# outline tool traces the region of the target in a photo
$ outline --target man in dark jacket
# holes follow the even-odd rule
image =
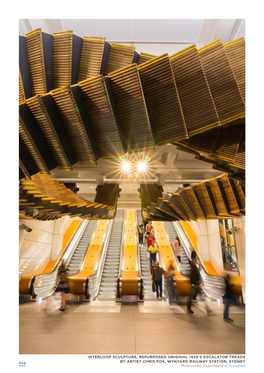
[[[159,262],[156,262],[152,272],[152,282],[154,282],[156,286],[156,291],[157,299],[162,299],[162,275],[166,272],[163,268],[159,267]]]
[[[225,279],[225,283],[226,287],[225,291],[224,300],[225,307],[224,308],[224,316],[223,314],[224,321],[228,321],[233,322],[233,318],[232,320],[229,316],[229,309],[231,301],[234,301],[234,296],[230,282],[230,277],[227,273],[227,275]]]
[[[194,257],[191,262],[191,271],[190,278],[192,286],[192,292],[189,299],[187,306],[187,312],[190,313],[194,313],[191,308],[192,302],[192,298],[196,299],[196,298],[199,293],[202,299],[205,303],[205,307],[207,312],[207,314],[211,314],[212,312],[209,308],[206,301],[204,299],[202,292],[202,285],[200,279],[200,274],[197,265],[198,262],[197,257]]]

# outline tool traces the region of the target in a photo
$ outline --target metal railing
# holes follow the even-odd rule
[[[137,219],[137,210],[135,210],[134,213],[135,234],[136,256],[136,261],[138,269],[137,268],[138,286],[138,298],[141,300],[143,300],[144,294],[144,287],[143,280],[141,274],[141,264],[140,260],[139,243],[139,238],[137,226],[138,226]]]
[[[125,234],[126,224],[127,212],[128,211],[124,210],[123,221],[123,225],[122,236],[121,241],[122,239],[121,251],[120,255],[119,272],[117,282],[117,284],[116,299],[121,300],[122,298],[122,279],[123,271],[124,259],[125,241]]]

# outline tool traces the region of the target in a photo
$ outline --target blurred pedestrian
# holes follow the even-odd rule
[[[70,295],[69,290],[68,277],[69,273],[68,273],[66,268],[63,263],[59,268],[58,271],[57,281],[59,282],[56,290],[57,292],[61,292],[62,301],[62,305],[61,306],[60,311],[65,311],[66,307],[66,303],[69,298]]]
[[[197,254],[194,248],[190,245],[189,249],[190,251],[191,260],[197,257]]]
[[[202,290],[202,285],[201,283],[199,270],[197,266],[198,262],[196,257],[192,259],[191,264],[191,271],[190,278],[192,286],[192,290],[189,299],[187,306],[187,312],[192,314],[193,313],[194,313],[191,308],[192,302],[192,297],[196,298],[197,295],[200,295],[201,300],[204,301],[206,310],[208,315],[213,313],[212,312],[204,298]]]
[[[224,312],[223,317],[224,321],[228,321],[233,322],[233,318],[232,320],[229,316],[229,309],[231,301],[235,298],[232,290],[232,286],[230,282],[230,277],[228,273],[227,276],[225,278],[225,293],[223,297],[224,301]]]
[[[152,282],[154,282],[156,287],[156,295],[157,299],[162,299],[162,275],[165,274],[166,271],[163,268],[159,267],[159,262],[156,262],[152,274]]]
[[[152,265],[150,271],[151,276],[153,271],[153,270],[155,266],[155,262],[153,260]]]
[[[169,305],[170,309],[174,309],[174,307],[172,305],[173,300],[175,291],[175,281],[174,277],[175,273],[175,269],[171,260],[169,263],[168,269],[167,270],[164,276],[166,280],[166,288],[168,293],[169,299]]]
[[[180,263],[181,263],[182,251],[182,245],[178,237],[176,237],[175,240],[174,244],[173,244],[175,252],[175,256],[176,255],[179,262]]]

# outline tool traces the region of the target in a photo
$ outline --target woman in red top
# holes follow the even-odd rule
[[[152,232],[150,232],[148,236],[146,238],[147,243],[147,247],[149,247],[149,246],[154,244],[155,241],[155,237],[154,237]]]
[[[150,233],[153,227],[152,228],[151,222],[150,220],[146,226],[146,235],[147,237]]]

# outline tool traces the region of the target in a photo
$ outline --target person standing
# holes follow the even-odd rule
[[[223,298],[224,300],[224,304],[225,304],[223,317],[224,321],[228,321],[233,322],[233,318],[232,320],[229,316],[229,311],[230,303],[233,299],[233,294],[230,282],[230,277],[228,273],[225,279],[225,281],[226,288],[225,289],[225,294]]]
[[[148,236],[146,238],[147,243],[147,247],[149,247],[151,245],[153,246],[156,240],[155,241],[155,237],[154,237],[152,232],[150,232]]]
[[[191,272],[190,277],[192,288],[192,289],[187,306],[187,312],[192,314],[194,313],[191,308],[192,302],[192,297],[196,298],[196,297],[199,293],[201,297],[205,304],[205,307],[208,315],[213,313],[212,312],[206,302],[202,294],[202,285],[201,283],[199,270],[197,266],[198,260],[197,262],[197,258],[193,258],[191,262]]]
[[[152,230],[153,228],[151,224],[151,222],[150,220],[146,226],[146,235],[150,235],[149,234]]]
[[[174,245],[175,255],[176,255],[179,262],[180,263],[181,263],[182,251],[182,245],[178,237],[177,238],[176,236],[175,241],[173,245]]]
[[[156,245],[155,246],[155,242],[154,244],[149,246],[148,251],[149,249],[149,254],[150,270],[151,270],[152,263],[155,262],[156,262],[158,249]]]
[[[139,245],[143,245],[143,232],[144,234],[143,230],[141,226],[139,226],[138,229],[139,241]]]
[[[169,305],[170,309],[174,309],[174,307],[172,305],[174,294],[175,284],[174,286],[175,281],[174,277],[175,273],[175,269],[173,265],[171,260],[167,271],[164,276],[166,279],[166,286],[169,298]]]
[[[151,231],[152,233],[153,229],[153,228],[151,224],[151,222],[150,220],[146,226],[145,231],[145,237],[147,241],[147,238],[150,234]]]
[[[59,310],[61,311],[65,311],[66,307],[66,303],[69,299],[70,296],[69,291],[68,276],[69,274],[66,269],[63,263],[59,268],[58,270],[57,281],[59,282],[58,286],[56,290],[57,292],[61,292],[62,304]]]
[[[159,262],[156,262],[155,264],[155,268],[153,269],[152,276],[152,282],[154,282],[156,286],[156,293],[157,299],[162,299],[162,275],[166,273],[166,271],[162,268],[159,266]]]

